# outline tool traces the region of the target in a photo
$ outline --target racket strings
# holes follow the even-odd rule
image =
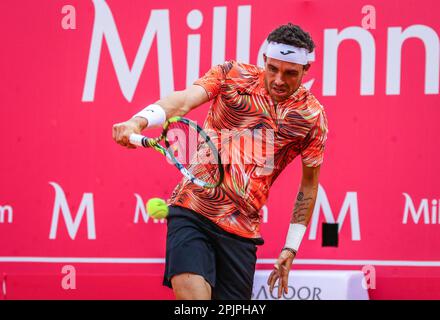
[[[188,171],[192,175],[198,179],[213,185],[217,184],[221,178],[219,170],[218,152],[213,143],[208,142],[209,137],[204,136],[198,131],[196,127],[179,121],[169,125],[166,137],[166,141],[168,142],[168,150]]]

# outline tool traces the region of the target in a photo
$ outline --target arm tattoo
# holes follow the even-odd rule
[[[298,194],[293,212],[292,222],[295,223],[302,223],[306,221],[306,215],[309,209],[309,207],[313,199],[312,197],[304,198],[304,194],[303,192],[299,192]]]

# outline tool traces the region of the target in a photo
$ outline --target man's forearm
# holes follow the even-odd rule
[[[159,105],[163,108],[166,113],[168,119],[175,116],[183,116],[189,111],[187,106],[186,99],[186,95],[184,91],[175,91],[166,97],[154,103]]]
[[[317,183],[303,183],[302,181],[297,197],[293,211],[292,217],[288,232],[286,238],[286,242],[284,246],[283,250],[289,250],[295,255],[299,248],[306,230],[308,224],[312,215],[316,199],[317,193]]]
[[[305,184],[301,184],[299,192],[298,192],[292,216],[291,223],[303,224],[303,225],[307,226],[311,218],[316,200],[318,188],[318,185],[312,184],[309,185]]]
[[[170,118],[176,116],[182,116],[187,113],[186,98],[185,94],[181,91],[177,91],[172,93],[168,96],[160,100],[155,102],[156,108],[153,112],[160,112],[161,114],[160,121],[157,122],[162,123],[162,120],[165,121]],[[150,126],[150,122],[147,117],[156,117],[151,113],[142,113],[153,106],[151,105],[137,114],[131,119],[139,129],[141,131],[146,128]],[[157,106],[162,109],[157,109]]]
[[[173,92],[167,96],[157,101],[152,105],[149,106],[142,110],[132,118],[136,124],[137,127],[141,130],[153,124],[147,118],[154,121],[154,125],[160,125],[168,119],[177,116],[183,116],[196,107],[208,101],[209,99],[208,95],[203,87],[196,85],[194,85],[184,90]],[[152,107],[157,107],[157,105],[160,109],[149,110],[160,116],[157,117],[152,115],[151,113],[145,114],[144,111]],[[144,120],[141,119],[143,116]]]
[[[188,88],[184,90],[180,91],[176,91],[172,93],[166,97],[156,102],[158,104],[162,106],[166,113],[167,119],[176,116],[184,116],[194,108],[201,105],[209,100],[208,95],[204,88],[198,85],[193,85]]]

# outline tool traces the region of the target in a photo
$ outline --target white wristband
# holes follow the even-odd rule
[[[289,227],[288,233],[286,239],[285,247],[298,251],[300,245],[306,231],[306,226],[302,224],[292,223]]]
[[[141,117],[147,119],[148,123],[147,127],[149,128],[154,127],[159,127],[163,125],[165,123],[166,119],[166,115],[165,111],[160,105],[156,104],[153,104],[148,106],[139,112],[134,115],[133,118],[136,117]]]

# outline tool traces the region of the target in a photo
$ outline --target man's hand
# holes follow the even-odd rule
[[[270,288],[270,292],[272,293],[274,287],[277,280],[278,280],[278,298],[281,298],[284,289],[284,294],[288,294],[288,277],[291,266],[295,257],[295,254],[287,250],[283,250],[280,254],[278,259],[274,266],[274,268],[269,277],[267,283]]]
[[[135,117],[127,121],[120,123],[114,124],[112,130],[112,136],[115,141],[119,144],[128,148],[133,149],[137,147],[133,145],[129,142],[129,136],[133,133],[140,134],[143,129],[147,126],[148,122],[146,119],[139,117]]]

